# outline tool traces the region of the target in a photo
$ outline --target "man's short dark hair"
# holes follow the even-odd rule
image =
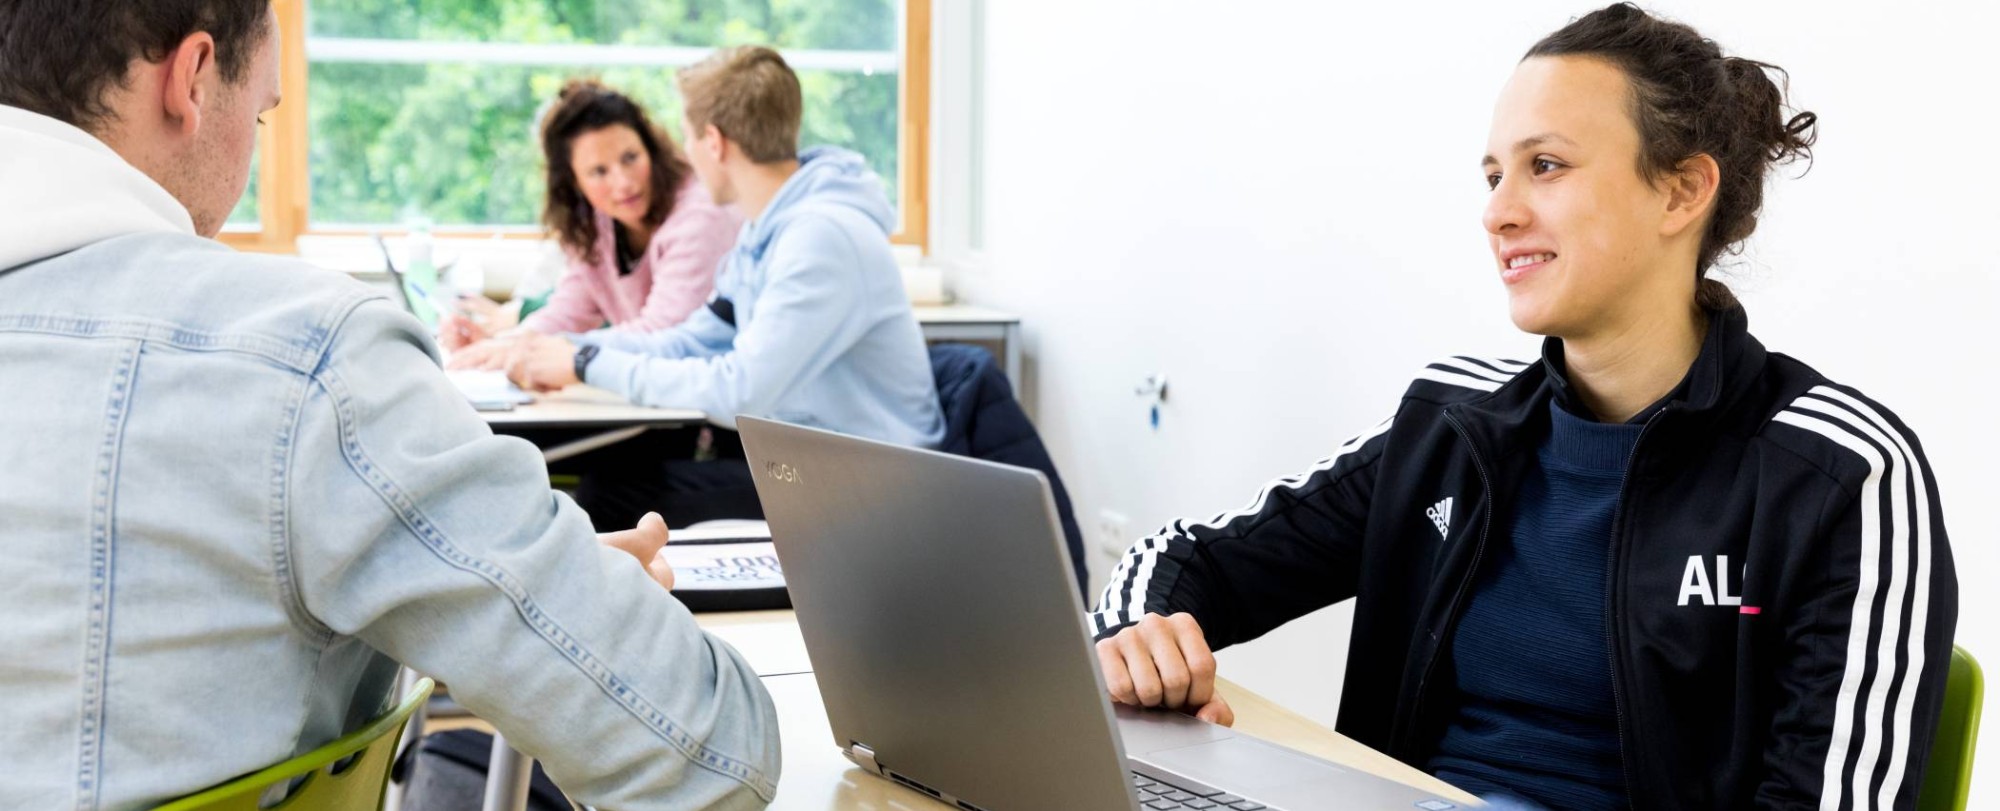
[[[104,101],[107,91],[122,84],[132,60],[159,61],[193,33],[207,31],[216,42],[216,61],[225,82],[239,82],[265,33],[271,0],[0,0],[0,103],[46,115],[89,130],[112,114]]]

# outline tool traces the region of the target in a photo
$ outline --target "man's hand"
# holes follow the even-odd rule
[[[537,392],[554,391],[580,382],[575,373],[574,365],[577,348],[563,337],[532,334],[525,334],[512,342],[504,368],[509,379],[522,389]]]
[[[600,542],[630,554],[643,565],[655,581],[667,590],[671,590],[675,582],[674,573],[668,562],[660,553],[669,538],[668,526],[658,513],[650,512],[642,517],[635,529],[602,534],[598,536]]]
[[[1235,721],[1232,709],[1215,689],[1215,660],[1198,624],[1191,614],[1180,613],[1167,617],[1148,613],[1138,622],[1095,644],[1109,693],[1114,701],[1134,706],[1175,708],[1211,723],[1229,726]]]
[[[455,349],[445,347],[451,351],[445,365],[448,370],[472,369],[477,370],[500,370],[505,367],[513,339],[504,335],[497,338],[485,340]]]

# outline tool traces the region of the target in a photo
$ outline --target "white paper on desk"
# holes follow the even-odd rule
[[[670,540],[660,553],[674,570],[674,591],[717,590],[782,589],[785,583],[779,561],[770,540],[729,543],[676,544],[672,533]]]
[[[670,529],[670,542],[695,543],[713,543],[723,541],[746,540],[768,541],[770,534],[768,522],[760,519],[715,519]]]
[[[795,621],[769,621],[750,624],[738,624],[704,625],[702,630],[727,643],[745,658],[759,677],[811,672],[813,668],[800,631]]]
[[[504,372],[496,370],[451,370],[446,373],[452,383],[473,403],[500,403],[525,404],[533,401],[532,395],[517,387],[507,378]]]

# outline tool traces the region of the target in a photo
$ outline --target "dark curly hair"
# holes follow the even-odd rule
[[[133,60],[160,61],[192,33],[206,32],[216,41],[215,61],[225,82],[239,82],[267,29],[272,4],[267,0],[9,0],[0,3],[0,103],[42,114],[91,131],[112,115],[103,98],[109,87],[122,84]]]
[[[1672,173],[1687,159],[1706,153],[1716,161],[1721,172],[1715,205],[1698,250],[1698,303],[1710,309],[1727,309],[1738,305],[1726,285],[1706,275],[1723,253],[1740,253],[1742,244],[1756,229],[1767,174],[1776,165],[1802,158],[1810,164],[1818,117],[1810,111],[1787,116],[1786,86],[1771,80],[1774,72],[1788,86],[1788,75],[1775,65],[1723,54],[1719,46],[1689,26],[1655,17],[1631,3],[1619,3],[1584,15],[1535,44],[1522,59],[1547,56],[1585,56],[1603,59],[1624,71],[1632,87],[1632,116],[1640,138],[1639,172],[1652,181]]]
[[[651,186],[647,221],[655,226],[667,220],[679,189],[692,169],[665,132],[654,125],[641,105],[631,98],[592,79],[574,79],[567,82],[542,120],[541,139],[546,165],[547,188],[542,220],[572,256],[587,261],[598,240],[595,211],[584,197],[571,166],[571,145],[577,136],[620,124],[634,130],[651,160]]]

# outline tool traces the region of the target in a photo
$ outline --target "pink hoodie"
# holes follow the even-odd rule
[[[583,332],[599,328],[607,320],[620,331],[651,332],[677,325],[709,298],[720,262],[732,247],[742,222],[735,209],[717,206],[697,180],[690,176],[679,190],[675,204],[629,275],[619,277],[615,252],[615,229],[608,215],[596,213],[598,238],[588,262],[569,255],[569,267],[545,306],[529,316],[522,326],[541,333]]]

